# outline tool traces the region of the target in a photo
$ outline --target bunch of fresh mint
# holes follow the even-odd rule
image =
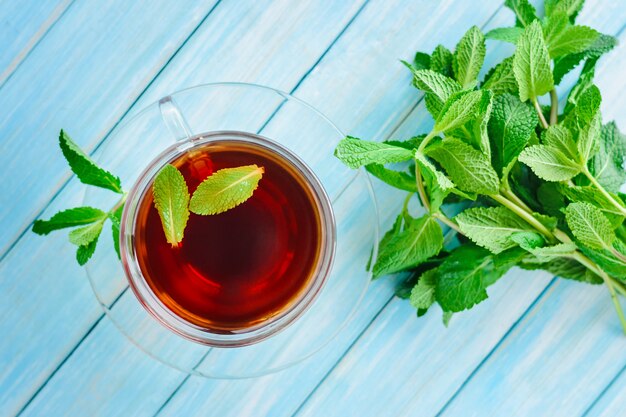
[[[432,131],[405,141],[368,142],[348,136],[339,143],[334,154],[351,169],[364,166],[371,174],[390,185],[409,192],[403,208],[392,227],[380,241],[378,257],[372,268],[375,277],[409,270],[410,274],[396,293],[409,299],[420,317],[436,302],[443,308],[445,324],[453,314],[470,308],[487,298],[487,288],[514,266],[530,270],[542,269],[564,278],[607,286],[625,332],[626,322],[616,294],[626,295],[626,196],[619,191],[626,178],[623,166],[626,140],[614,123],[602,124],[600,109],[601,94],[593,82],[595,64],[599,57],[616,46],[616,39],[574,22],[585,0],[546,0],[544,17],[540,19],[528,0],[506,0],[505,5],[516,14],[516,27],[496,28],[484,35],[474,26],[460,40],[453,53],[440,44],[430,55],[419,51],[412,63],[404,63],[413,74],[413,85],[424,93],[425,106],[435,120]],[[478,78],[486,53],[485,38],[514,43],[516,52],[492,68],[480,82]],[[560,110],[556,88],[566,74],[582,64],[582,71]],[[409,215],[406,204],[416,194],[426,213],[417,219]],[[444,243],[442,224],[457,232],[458,242]],[[448,203],[466,202],[464,210],[454,216],[448,214]],[[383,166],[410,161],[408,170]],[[542,106],[538,99],[549,95],[550,106]]]
[[[227,211],[248,200],[256,189],[264,171],[263,167],[252,165],[221,169],[206,178],[197,188],[190,199],[188,187],[183,176],[177,168],[172,165],[165,165],[156,176],[152,187],[155,206],[160,216],[166,240],[173,246],[178,246],[183,239],[184,230],[191,212],[201,215],[215,215]],[[76,259],[80,265],[84,265],[94,254],[100,234],[107,219],[111,221],[114,247],[119,259],[120,222],[127,196],[122,188],[120,179],[97,165],[62,129],[59,136],[59,145],[72,171],[82,183],[109,190],[122,195],[119,200],[109,211],[87,206],[68,209],[59,212],[47,220],[36,220],[31,231],[40,235],[46,235],[53,231],[68,228],[74,228],[69,234],[69,241],[77,246]]]

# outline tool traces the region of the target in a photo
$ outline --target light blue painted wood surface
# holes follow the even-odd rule
[[[419,94],[409,86],[409,77],[397,61],[442,42],[450,48],[470,24],[488,28],[512,23],[512,15],[495,0],[480,2],[445,1],[357,0],[349,2],[292,1],[234,2],[101,2],[78,0],[71,2],[24,2],[0,5],[0,39],[0,70],[7,82],[0,77],[0,162],[3,178],[0,220],[1,227],[0,306],[0,415],[59,415],[284,416],[515,415],[624,415],[623,390],[626,340],[621,336],[605,291],[553,280],[546,274],[512,271],[490,291],[491,299],[470,312],[456,316],[448,330],[442,327],[438,310],[418,320],[406,302],[393,298],[393,279],[373,282],[356,317],[332,344],[301,365],[267,377],[240,381],[209,380],[186,376],[147,357],[117,332],[97,306],[82,270],[73,262],[73,249],[62,234],[43,239],[24,232],[39,213],[48,214],[81,201],[83,187],[72,180],[56,148],[56,131],[65,126],[85,149],[95,150],[119,121],[163,95],[186,86],[213,81],[246,81],[270,85],[293,93],[317,107],[347,132],[367,138],[407,137],[430,126]],[[623,70],[626,58],[624,31],[626,1],[589,0],[580,20],[605,32],[620,36],[623,46],[602,61],[598,73],[606,119],[615,118],[623,130],[626,126]],[[400,195],[376,183],[383,225],[387,227]],[[491,62],[507,54],[507,48],[491,46]],[[123,288],[109,286],[106,298],[112,302]],[[25,166],[31,168],[19,176],[7,174]],[[320,146],[320,152],[331,152],[332,146]],[[19,22],[20,31],[10,30]]]

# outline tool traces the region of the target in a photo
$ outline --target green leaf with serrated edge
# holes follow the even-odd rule
[[[583,91],[578,98],[576,105],[571,113],[564,119],[564,125],[574,132],[583,129],[590,124],[599,112],[602,98],[599,90],[595,85],[591,85]]]
[[[82,183],[108,189],[117,193],[122,193],[121,183],[119,178],[113,175],[109,172],[97,166],[95,162],[72,141],[68,134],[61,129],[59,137],[59,144],[63,154],[73,172]]]
[[[624,159],[626,155],[626,136],[621,133],[613,121],[601,127],[598,153],[592,159],[589,167],[591,172],[596,179],[607,191],[614,192],[618,192],[623,184],[626,182],[626,172],[624,169]]]
[[[397,272],[414,267],[425,261],[429,258],[439,253],[443,245],[443,235],[440,226],[432,217],[425,216],[413,221],[405,227],[403,231],[392,236],[386,244],[380,248],[378,258],[373,268],[373,274],[376,277]]]
[[[559,185],[559,192],[572,202],[587,202],[599,208],[609,221],[614,228],[619,226],[624,222],[624,217],[620,210],[603,194],[596,188],[592,186],[573,186]],[[616,201],[620,201],[616,194],[611,194]]]
[[[354,169],[366,165],[374,163],[383,164],[401,162],[409,160],[413,158],[413,152],[407,149],[401,147],[390,145],[385,143],[364,141],[353,137],[348,136],[340,141],[335,150],[334,155],[347,166]]]
[[[451,52],[447,48],[442,45],[438,45],[434,50],[431,56],[430,69],[443,75],[449,77],[453,77],[453,56]]]
[[[437,132],[445,132],[462,126],[469,121],[478,118],[481,104],[484,103],[484,96],[490,94],[486,91],[482,90],[480,91],[464,92],[454,93],[445,103],[436,119],[434,129]]]
[[[546,0],[544,5],[546,16],[551,16],[556,13],[563,13],[569,18],[571,23],[574,23],[575,19],[578,14],[582,9],[584,4],[584,0]]]
[[[411,291],[410,300],[411,305],[417,309],[428,309],[435,301],[435,290],[437,278],[437,273],[436,269],[431,269],[421,274],[417,283]]]
[[[577,146],[580,156],[585,164],[597,153],[600,147],[600,138],[602,126],[600,112],[598,111],[590,122],[580,130],[578,135]]]
[[[577,248],[577,246],[573,243],[562,243],[550,246],[543,246],[544,240],[540,235],[530,232],[523,233],[516,233],[510,238],[514,241],[521,247],[533,255],[538,262],[546,262],[561,257],[568,257],[573,255]]]
[[[568,158],[563,152],[556,148],[544,145],[534,145],[523,150],[519,157],[519,161],[530,167],[537,176],[547,181],[565,181],[570,179],[581,172],[581,168],[578,163]]]
[[[485,90],[486,94],[483,94],[478,108],[479,113],[478,117],[469,121],[465,126],[466,129],[470,134],[468,142],[475,148],[481,151],[489,158],[491,157],[491,146],[488,131],[488,123],[491,117],[493,94],[490,90]]]
[[[415,55],[412,64],[413,68],[418,69],[426,69],[430,68],[430,63],[431,59],[429,54],[422,52],[417,51]]]
[[[512,56],[505,59],[489,71],[486,76],[481,88],[490,90],[495,94],[501,94],[508,93],[516,95],[518,94],[518,88],[513,69],[513,56]]]
[[[580,63],[583,59],[592,60],[597,60],[600,56],[614,48],[617,44],[617,39],[611,36],[603,34],[600,34],[598,38],[588,48],[581,52],[574,54],[569,54],[555,59],[553,71],[555,84],[559,84],[562,80],[564,76]]]
[[[550,59],[547,48],[545,44],[541,27],[539,21],[535,21],[527,27],[518,41],[513,62],[513,71],[518,84],[520,101],[534,100],[538,97],[547,93],[554,87],[552,72],[550,66]]]
[[[114,211],[109,213],[108,216],[111,221],[112,229],[112,237],[114,245],[114,248],[119,259],[121,259],[120,248],[120,237],[121,219],[124,207],[124,203]]]
[[[392,226],[383,236],[379,242],[379,254],[384,248],[391,239],[391,238],[401,232],[403,224],[403,212],[396,217],[396,218]],[[370,272],[373,252],[371,255],[370,253],[370,258],[367,263],[366,270]]]
[[[566,206],[565,198],[561,191],[559,183],[547,182],[543,182],[537,189],[536,193],[538,202],[546,213],[555,217],[562,218],[564,215],[561,210]]]
[[[518,98],[508,94],[503,94],[495,97],[492,113],[488,126],[488,130],[491,141],[492,159],[492,163],[497,172],[502,176],[504,168],[514,161],[527,144],[531,134],[538,122],[536,114],[532,108],[527,104],[521,102]]]
[[[574,26],[570,24],[568,17],[564,12],[559,12],[550,16],[547,20],[544,26],[544,35],[550,56],[556,58],[570,54],[576,54],[584,51],[592,45],[600,36],[599,32],[586,26]]]
[[[470,208],[457,215],[455,218],[463,234],[478,245],[483,247],[496,254],[517,245],[511,238],[514,233],[532,230],[531,226],[505,207],[479,207],[477,208]]]
[[[414,85],[419,89],[426,92],[427,108],[433,117],[437,117],[444,104],[449,98],[453,94],[461,90],[461,86],[454,80],[436,72],[431,70],[414,71]]]
[[[473,26],[466,32],[457,45],[453,57],[453,71],[456,79],[465,89],[470,88],[476,85],[478,75],[483,64],[486,52],[484,36],[478,27]]]
[[[595,74],[595,65],[597,60],[593,59],[586,61],[580,74],[576,84],[571,89],[568,95],[565,107],[563,112],[566,116],[574,109],[581,97],[583,97],[589,88],[593,86],[593,81]]]
[[[554,125],[542,132],[542,143],[547,146],[558,149],[568,158],[574,161],[578,160],[578,153],[576,144],[569,129],[561,125]]]
[[[189,203],[189,210],[195,214],[206,215],[218,214],[231,209],[241,204],[250,198],[256,190],[264,172],[264,168],[253,164],[241,167],[220,169],[203,181],[194,192]]]
[[[558,219],[555,217],[536,212],[532,212],[532,216],[545,226],[548,230],[553,230],[557,227],[558,223]]]
[[[565,258],[557,258],[547,261],[542,261],[536,258],[531,258],[522,262],[518,265],[523,269],[530,270],[544,270],[556,276],[567,279],[593,284],[602,284],[603,280],[595,274],[590,273],[590,271],[576,260]]]
[[[626,280],[626,263],[623,258],[626,257],[626,245],[617,238],[611,248],[601,249],[593,249],[583,245],[579,248],[585,255],[591,259],[603,270],[611,276],[622,280]],[[619,253],[620,257],[616,256],[613,250]]]
[[[386,168],[380,164],[371,164],[364,167],[370,174],[391,186],[399,189],[411,192],[417,192],[415,178],[406,173]]]
[[[615,239],[615,235],[608,219],[602,213],[600,209],[586,202],[576,202],[568,205],[565,210],[565,215],[568,226],[576,238],[584,245],[594,249],[603,249],[610,248]]]
[[[177,168],[172,165],[167,165],[156,175],[153,186],[153,193],[154,203],[160,217],[167,242],[174,246],[181,242],[183,238],[184,232],[189,216],[189,211],[188,207],[190,199],[188,189],[184,178]]]
[[[537,17],[535,8],[530,4],[528,0],[505,0],[505,6],[512,10],[516,16],[516,25],[520,27],[525,27],[531,24]]]
[[[106,213],[105,216],[99,220],[93,223],[83,227],[72,230],[69,234],[69,239],[71,243],[80,246],[84,246],[89,244],[98,238],[102,230],[103,224],[106,217]]]
[[[59,212],[54,215],[48,220],[36,220],[33,225],[32,231],[37,234],[42,235],[46,235],[55,230],[89,224],[97,221],[107,216],[105,212],[96,208],[90,207],[76,207],[78,208],[67,209]]]
[[[497,280],[503,274],[503,270],[494,268],[491,254],[486,250],[470,244],[466,244],[455,249],[437,269],[437,280],[435,292],[437,301],[445,312],[458,312],[472,307],[487,298],[486,287]]]
[[[430,208],[431,212],[437,212],[442,204],[444,200],[454,187],[454,184],[440,171],[433,164],[426,156],[418,152],[416,155],[416,161],[419,166],[420,171],[424,180],[425,187],[426,187],[430,204]]]
[[[97,246],[98,236],[96,236],[94,240],[93,240],[88,244],[79,246],[77,249],[76,256],[77,262],[82,266],[86,264],[87,262],[93,255]]]
[[[488,39],[502,41],[514,44],[516,44],[519,38],[524,31],[524,29],[520,27],[514,26],[516,27],[507,27],[497,28],[493,29],[485,34],[485,38]]]
[[[481,152],[475,149],[471,146],[456,139],[450,138],[426,148],[427,155],[439,162],[453,182],[460,190],[468,192],[482,194],[494,194],[498,192],[499,186],[499,179],[488,158]]]
[[[386,140],[382,142],[384,143],[393,146],[399,147],[413,151],[413,150],[418,148],[421,143],[426,136],[425,134],[421,135],[418,135],[406,140]]]

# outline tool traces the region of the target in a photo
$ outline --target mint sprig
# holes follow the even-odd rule
[[[487,298],[487,288],[514,266],[530,270],[542,269],[568,279],[607,286],[625,332],[626,320],[616,295],[626,295],[626,197],[618,192],[625,182],[626,138],[613,122],[602,125],[600,91],[593,82],[597,59],[616,45],[615,38],[574,22],[582,7],[583,0],[546,0],[544,17],[526,0],[506,0],[505,5],[515,13],[516,26],[490,30],[486,38],[515,44],[515,53],[494,66],[478,86],[476,80],[484,60],[484,37],[478,28],[470,28],[451,53],[441,45],[431,55],[420,51],[412,64],[407,64],[413,77],[413,86],[424,93],[425,104],[434,121],[433,130],[408,141],[366,142],[350,136],[339,143],[335,155],[351,168],[362,167],[391,186],[408,192],[403,208],[392,228],[381,239],[378,259],[371,265],[374,277],[409,270],[397,293],[408,299],[422,317],[434,302],[443,307],[445,324],[453,314],[465,310]],[[578,80],[561,106],[555,85],[580,62],[584,64]],[[426,213],[416,220],[407,212],[408,201],[417,196]],[[462,237],[456,241],[442,238],[444,225]],[[449,203],[454,205],[456,216],[448,214]],[[543,96],[551,103],[548,107],[539,104]],[[447,67],[448,56],[452,57],[452,72]],[[405,160],[405,167],[397,168]]]

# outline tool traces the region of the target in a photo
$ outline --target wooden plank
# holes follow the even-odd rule
[[[369,10],[365,9],[367,17],[359,28],[350,29],[350,36],[346,33],[339,52],[333,54],[333,58],[330,62],[334,62],[338,69],[346,73],[346,65],[352,65],[352,61],[342,59],[349,48],[361,39],[362,45],[350,54],[355,57],[367,52],[366,44],[376,44],[375,54],[361,65],[363,69],[367,69],[376,62],[387,65],[388,62],[395,62],[396,57],[410,55],[419,44],[431,39],[428,35],[415,26],[412,17],[421,9],[425,12],[429,12],[428,7],[435,8],[435,5],[416,5],[412,13],[403,14],[398,18],[399,9],[398,5],[386,3],[377,3],[378,7]],[[391,281],[380,281],[378,291],[372,291],[374,304],[367,303],[363,304],[368,313],[359,317],[357,332],[345,334],[351,338],[342,343],[343,347],[348,346],[350,342],[367,323],[371,317],[389,297]],[[398,106],[389,103],[392,99],[395,104],[407,104],[407,108],[411,106],[415,96],[412,90],[404,88],[396,90],[386,96],[385,106],[392,111],[388,112],[393,117],[402,117],[397,114]],[[396,37],[407,40],[400,42],[394,42],[397,38],[388,39],[389,45],[396,45],[393,49],[385,48],[374,41],[381,38],[381,34],[389,33],[389,29],[397,26],[399,22],[410,31],[405,33],[395,32]],[[118,369],[118,378],[123,378],[126,371],[141,373],[141,369],[131,368],[116,365],[115,358],[103,357],[101,364],[103,369]],[[353,96],[341,95],[335,95],[337,101],[336,108],[339,112],[345,109],[349,112],[345,117],[352,117],[352,106],[349,105]],[[398,84],[407,86],[409,78],[404,69],[399,66],[394,69],[392,79]],[[324,72],[320,81],[329,82],[344,88],[350,87],[341,79],[335,78],[332,71]],[[199,64],[194,64],[200,55],[195,50],[190,62],[181,62],[180,66],[191,73],[198,70]],[[311,96],[318,96],[318,101],[326,100],[326,95],[319,95],[320,85],[316,83],[307,88]],[[389,77],[387,68],[372,66],[371,70],[374,77]],[[308,392],[315,384],[316,379],[302,386],[299,398],[304,398]],[[481,14],[487,17],[497,8],[495,3],[486,4]],[[451,35],[460,36],[464,27],[456,24],[453,18]],[[69,371],[62,370],[59,374],[70,375],[75,379],[81,370],[72,367]],[[384,79],[377,85],[375,94],[389,91]],[[330,367],[340,355],[341,351],[334,351],[327,363]],[[370,31],[369,36],[363,40],[362,35],[365,28],[376,27],[376,31]],[[442,22],[445,18],[450,6],[437,13]],[[56,391],[49,384],[41,393],[47,399],[47,393]],[[313,377],[323,375],[324,369],[318,367]],[[371,89],[360,93],[365,97],[373,93]],[[93,388],[93,384],[86,382],[79,385]],[[297,406],[298,402],[287,405],[293,410]],[[319,73],[316,69],[310,76],[317,78]],[[197,77],[207,77],[202,72],[196,72]],[[205,65],[201,68],[205,71],[213,67]],[[184,70],[174,72],[179,78]],[[341,117],[345,124],[350,119]],[[239,391],[237,395],[242,396],[244,392]],[[281,377],[277,376],[275,380],[279,382]],[[338,88],[330,91],[343,91]],[[375,114],[375,110],[367,109]],[[381,286],[387,290],[382,292]],[[134,399],[142,397],[138,394]],[[198,44],[204,43],[199,39]],[[371,103],[380,103],[378,100]],[[50,384],[55,383],[53,378]],[[455,18],[460,19],[461,14]],[[284,389],[289,387],[282,385]],[[198,407],[202,410],[207,408]]]
[[[626,406],[626,400],[623,394],[623,388],[626,383],[626,366],[624,366],[618,375],[612,380],[608,384],[605,389],[596,400],[585,412],[582,416],[587,417],[612,417],[621,415]]]
[[[504,293],[497,303],[503,310],[492,305],[486,318],[473,311],[462,315],[471,317],[471,322],[460,316],[465,325],[455,332],[453,339],[438,340],[436,332],[433,341],[430,332],[419,333],[411,325],[409,316],[403,321],[396,318],[398,327],[411,329],[391,337],[394,332],[388,329],[392,320],[384,321],[385,311],[372,323],[371,328],[318,390],[308,401],[298,415],[344,415],[349,412],[357,415],[368,412],[378,415],[397,415],[403,410],[409,415],[434,415],[454,393],[472,371],[500,340],[494,334],[499,332],[503,337],[517,316],[510,318],[506,315],[511,310],[524,311],[549,281],[545,279],[528,283],[527,273],[510,273],[498,285],[517,286],[521,280],[525,284],[517,290]],[[619,31],[623,22],[611,10],[603,9],[590,3],[581,18],[583,22],[604,28],[608,33]],[[414,129],[424,120],[424,110],[418,107],[407,119],[407,123],[396,130],[394,137],[407,137],[424,131]],[[416,356],[425,358],[420,368],[411,362],[411,358]],[[399,335],[411,338],[414,344],[407,347],[407,341]],[[479,335],[479,346],[468,343]],[[376,392],[376,395],[362,395],[363,392]],[[407,401],[411,405],[403,409]],[[387,307],[392,308],[393,302]]]
[[[73,0],[39,0],[30,2],[24,1],[15,2],[9,1],[0,3],[0,87],[34,47],[71,4]]]
[[[216,1],[198,2],[186,0],[175,5],[168,1],[130,3],[118,0],[104,3],[87,0],[74,3],[70,8],[31,52],[27,58],[0,89],[3,99],[0,103],[0,171],[3,177],[13,179],[4,184],[0,202],[0,227],[4,228],[0,240],[0,253],[5,254],[7,250],[69,177],[65,162],[57,150],[56,137],[60,128],[66,128],[81,146],[89,150],[105,136],[209,11]]]
[[[12,337],[0,342],[1,358],[7,362],[7,367],[2,367],[2,408],[14,411],[26,402],[93,324],[99,313],[84,274],[75,266],[71,249],[62,233],[48,239],[40,238],[29,233],[23,238],[0,266],[2,308],[6,313],[1,326],[10,328]],[[233,2],[220,5],[198,33],[199,37],[186,53],[189,58],[183,62],[189,72],[187,82],[193,84],[203,82],[228,72],[244,80],[254,81],[257,73],[275,73],[277,86],[281,86],[282,70],[287,66],[291,71],[283,88],[288,89],[298,81],[297,74],[305,74],[358,8],[360,3],[347,3],[334,7],[317,2],[299,3],[297,7],[289,7],[283,2],[256,3],[253,8],[243,9]],[[73,182],[49,207],[48,216],[61,207],[78,203],[83,187]],[[283,47],[293,39],[301,39],[308,47],[298,52],[298,59],[294,59],[296,46]],[[17,275],[35,277],[37,281],[28,286],[9,279]],[[65,324],[64,337],[55,337],[58,330],[55,326],[44,326],[49,322]],[[110,286],[106,290],[105,299],[112,300],[121,289]],[[237,70],[221,64],[237,59],[243,60]],[[33,253],[44,259],[40,264],[28,261]],[[31,299],[37,302],[16,305],[14,300]],[[272,25],[273,18],[290,24]],[[219,51],[210,49],[215,43],[219,43]],[[169,90],[170,85],[165,85],[166,90],[156,94],[162,95]],[[116,163],[107,165],[112,171],[116,168]],[[56,255],[60,251],[64,254],[63,261]],[[23,375],[23,379],[12,380],[16,375]],[[256,62],[252,72],[249,62]],[[197,77],[194,81],[188,81],[193,74]],[[198,44],[209,49],[202,51]],[[225,22],[230,22],[228,28],[224,28]],[[69,273],[67,279],[58,280]],[[245,42],[241,42],[242,37],[248,37]],[[46,350],[39,349],[45,343]]]

